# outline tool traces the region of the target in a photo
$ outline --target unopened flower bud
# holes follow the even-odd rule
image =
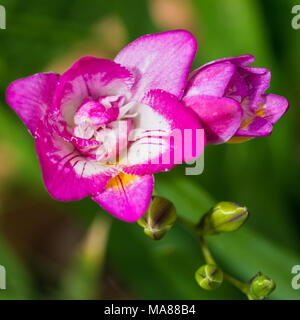
[[[249,214],[246,207],[242,207],[234,203],[230,202],[220,202],[207,213],[203,217],[199,225],[201,231],[205,234],[216,234],[222,232],[229,232],[234,231],[240,228],[244,223],[247,219]]]
[[[274,281],[265,275],[263,275],[259,272],[250,282],[250,291],[252,299],[262,299],[268,296],[273,292],[276,287],[276,285]]]
[[[197,270],[195,274],[195,278],[200,287],[201,287],[206,290],[212,290],[216,289],[222,284],[223,280],[223,273],[221,269],[216,265],[212,264],[207,264],[202,266]]]
[[[164,198],[157,196],[153,196],[147,211],[138,221],[138,224],[144,228],[144,233],[154,240],[160,240],[172,227],[175,222],[177,217],[175,208],[173,204],[168,200]]]

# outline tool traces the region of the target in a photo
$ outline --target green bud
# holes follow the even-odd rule
[[[244,224],[247,219],[249,215],[246,207],[242,207],[234,203],[230,202],[220,202],[207,213],[205,214],[200,222],[199,227],[202,232],[207,235],[210,234],[217,234],[221,232],[231,232],[236,230],[240,228]]]
[[[138,221],[138,224],[144,228],[144,233],[148,236],[154,240],[160,240],[172,227],[175,222],[177,217],[175,208],[173,204],[168,200],[164,198],[157,196],[153,196],[147,211]]]
[[[201,287],[206,290],[212,290],[216,289],[222,284],[223,280],[223,273],[221,269],[216,265],[212,264],[207,264],[202,266],[197,270],[195,274],[195,278],[200,287]]]
[[[259,272],[250,282],[250,293],[252,298],[255,299],[262,299],[268,296],[273,292],[276,287],[276,285],[274,281],[265,275],[263,275]]]

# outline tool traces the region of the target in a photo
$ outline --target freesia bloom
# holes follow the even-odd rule
[[[182,132],[186,130],[201,130],[202,126],[198,116],[189,108],[185,107],[180,101],[187,83],[190,67],[196,51],[196,41],[189,32],[179,30],[141,37],[122,50],[113,61],[91,57],[83,57],[61,76],[55,73],[42,73],[12,82],[7,91],[7,101],[23,121],[34,138],[45,185],[49,193],[55,198],[64,201],[77,200],[90,196],[105,209],[122,220],[134,222],[146,211],[153,191],[153,174],[159,171],[170,170],[176,163],[175,158],[183,153],[183,142],[171,138],[175,130]],[[183,161],[188,161],[200,155],[204,146],[204,138],[200,149],[195,143],[188,143],[191,150],[188,157],[183,156]],[[165,156],[172,155],[167,163],[160,160]]]
[[[254,57],[250,55],[238,56],[240,57],[228,58],[214,61],[198,68],[191,73],[182,102],[187,106],[191,107],[199,116],[204,127],[208,144],[214,144],[223,143],[227,141],[232,143],[245,141],[255,137],[266,136],[271,134],[273,126],[288,109],[288,103],[286,99],[280,96],[272,94],[265,94],[265,90],[269,87],[271,74],[268,69],[249,67],[248,64],[254,62]]]

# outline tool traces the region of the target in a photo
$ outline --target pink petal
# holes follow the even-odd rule
[[[119,112],[119,108],[114,106],[110,107],[107,110],[105,106],[94,100],[89,101],[83,102],[83,104],[79,107],[75,113],[74,117],[74,121],[76,125],[80,125],[84,122],[89,121],[95,126],[99,126],[114,121],[118,118]]]
[[[199,72],[195,73],[189,81],[185,93],[185,97],[195,96],[200,95],[206,95],[220,97],[224,95],[230,80],[233,76],[235,72],[235,67],[232,63],[228,62],[224,62],[222,63],[218,63],[202,68]]]
[[[215,62],[223,62],[228,61],[236,65],[237,66],[245,66],[249,64],[254,62],[255,60],[254,56],[252,55],[246,54],[248,55],[244,55],[233,57],[225,58],[214,61]]]
[[[87,161],[74,147],[71,143],[67,142],[54,133],[43,123],[37,130],[36,149],[39,159],[45,185],[50,195],[56,199],[63,201],[78,200],[96,193],[103,191],[109,179],[118,173],[116,169],[99,165],[99,163],[91,161]]]
[[[240,126],[242,119],[242,110],[240,104],[236,101],[232,99],[228,98],[223,98],[207,96],[196,96],[192,97],[188,97],[184,98],[183,103],[187,106],[191,108],[196,112],[200,119],[204,127],[205,132],[208,144],[214,144],[223,143],[232,137],[237,130]]]
[[[241,103],[248,94],[249,93],[249,89],[247,84],[246,82],[237,71],[235,73],[231,79],[231,80],[228,85],[225,96],[229,98],[231,98]]]
[[[234,136],[237,137],[241,136],[246,137],[254,137],[267,136],[271,134],[272,132],[272,123],[263,118],[259,117],[255,117],[250,123],[245,126],[241,127],[235,134]]]
[[[248,86],[248,95],[242,104],[244,110],[247,114],[248,111],[255,112],[259,109],[259,104],[261,101],[261,97],[270,84],[271,75],[270,70],[262,68],[244,67],[240,67],[242,68],[238,68],[238,71],[241,76],[246,82]]]
[[[10,84],[7,90],[6,95],[7,102],[19,116],[27,127],[32,135],[34,135],[41,119],[43,119],[47,109],[51,104],[55,88],[60,76],[54,73],[41,73],[17,80]]]
[[[255,61],[255,60],[254,56],[250,55],[243,55],[241,56],[225,58],[220,59],[212,61],[197,68],[191,72],[191,76],[193,76],[201,70],[209,66],[213,65],[217,63],[224,63],[228,62],[233,64],[236,66],[245,66]]]
[[[153,190],[154,180],[153,176],[149,175],[141,176],[134,176],[121,173],[110,180],[107,185],[105,191],[94,196],[93,199],[106,210],[119,219],[129,222],[136,222],[146,211],[150,202]]]
[[[135,76],[137,80],[134,86],[135,98],[139,100],[143,97],[146,92],[152,89],[161,89],[171,93],[180,98],[185,87],[191,65],[195,55],[197,46],[196,41],[192,34],[184,30],[176,30],[162,33],[146,35],[139,38],[131,43],[120,52],[114,60],[130,69]]]
[[[69,124],[73,124],[74,113],[81,104],[85,98],[89,97],[96,100],[101,96],[109,96],[116,95],[125,96],[129,97],[131,94],[130,90],[134,80],[130,72],[125,68],[112,61],[104,59],[100,59],[91,57],[83,57],[76,62],[71,68],[62,75],[58,86],[55,92],[54,100],[54,104],[57,109],[62,111],[64,118]]]
[[[284,97],[273,94],[267,94],[263,96],[263,100],[261,104],[262,105],[261,110],[262,108],[263,117],[267,120],[273,124],[277,122],[283,115],[288,109],[288,102]]]
[[[199,156],[203,151],[205,143],[205,139],[202,126],[196,114],[190,109],[182,105],[176,97],[161,90],[152,90],[143,99],[137,110],[138,116],[134,118],[135,128],[139,128],[137,135],[129,148],[127,157],[124,161],[119,161],[123,171],[129,174],[143,175],[171,169],[174,165],[179,164],[185,161],[189,161]]]

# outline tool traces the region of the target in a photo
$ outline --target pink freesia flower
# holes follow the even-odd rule
[[[183,143],[170,139],[174,131],[195,130],[202,128],[199,118],[191,109],[184,106],[180,101],[187,83],[188,74],[196,51],[196,41],[189,32],[181,30],[143,36],[130,44],[119,53],[114,61],[84,56],[62,75],[51,73],[42,73],[12,82],[7,91],[7,101],[23,121],[34,138],[45,185],[49,193],[55,198],[64,201],[77,200],[90,196],[105,209],[115,216],[125,221],[134,222],[146,211],[153,191],[154,173],[171,169],[176,163],[175,158],[183,153]],[[183,160],[188,161],[200,154],[205,146],[203,141],[201,149],[191,143],[190,157],[183,155]],[[160,160],[167,154],[172,154],[169,162],[164,163]]]
[[[208,144],[215,144],[222,143],[227,141],[232,143],[245,141],[255,137],[271,135],[273,124],[277,122],[288,109],[288,103],[286,99],[280,96],[272,94],[265,94],[265,90],[269,87],[271,73],[268,69],[249,67],[247,65],[255,60],[253,56],[249,55],[217,60],[198,68],[191,73],[182,102],[187,106],[192,108],[199,116],[204,127]]]

